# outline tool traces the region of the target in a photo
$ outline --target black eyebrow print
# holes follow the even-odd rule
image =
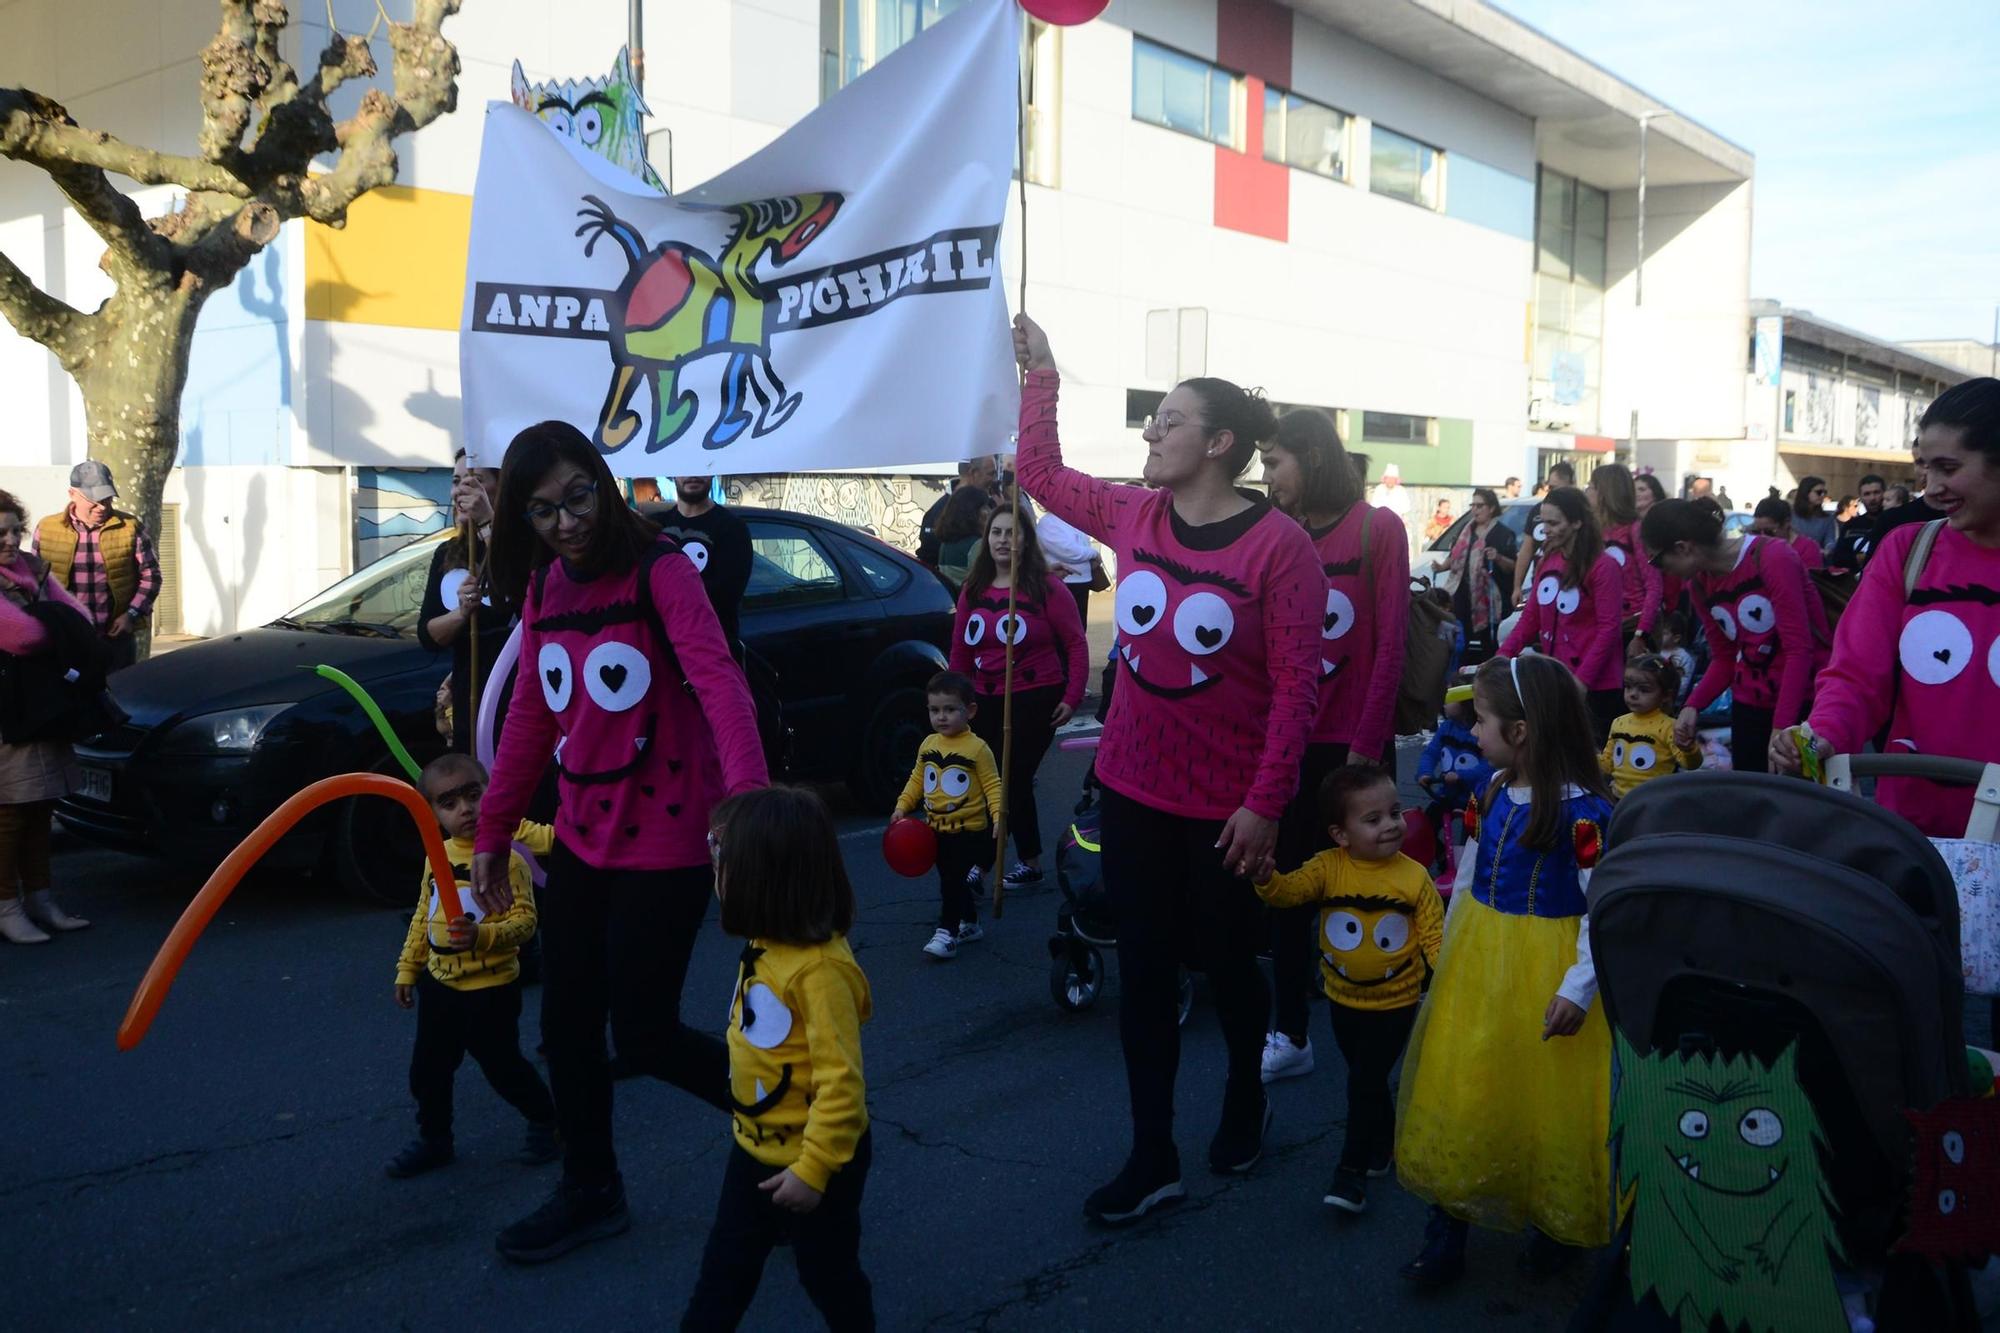
[[[1321,906],[1355,908],[1366,910],[1398,910],[1408,914],[1411,906],[1398,899],[1377,895],[1343,895],[1321,899]]]
[[[588,105],[600,105],[616,110],[616,104],[604,92],[592,91],[579,100],[573,109],[579,111]]]
[[[636,601],[624,600],[601,607],[554,614],[537,619],[532,626],[537,632],[554,632],[567,630],[590,634],[597,633],[609,625],[639,622],[642,618]]]
[[[1182,584],[1207,584],[1219,587],[1247,600],[1252,596],[1250,590],[1238,581],[1226,575],[1195,570],[1173,559],[1135,548],[1133,557],[1142,562],[1151,564],[1172,575]]]
[[[551,109],[562,109],[573,113],[575,109],[569,102],[560,97],[550,95],[543,98],[537,106],[536,111],[538,115],[542,112]]]
[[[1653,739],[1649,736],[1617,732],[1613,731],[1610,739],[1636,744],[1651,744]]]
[[[1931,605],[1943,603],[1963,602],[1989,606],[2000,605],[2000,588],[1982,585],[1960,585],[1940,588],[1917,588],[1908,599],[1908,605]]]
[[[1358,557],[1350,560],[1327,563],[1324,567],[1324,573],[1329,576],[1346,575],[1351,575],[1359,573],[1361,568],[1361,561]]]
[[[1760,573],[1753,569],[1739,582],[1735,582],[1722,589],[1718,589],[1718,597],[1738,598],[1752,591],[1761,592],[1765,590]]]

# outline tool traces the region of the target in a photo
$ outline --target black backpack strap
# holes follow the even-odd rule
[[[1936,541],[1947,520],[1935,519],[1925,523],[1906,556],[1903,580],[1903,590],[1906,604],[1915,591]]]
[[[696,692],[687,679],[651,589],[652,570],[661,558],[681,554],[678,544],[669,547],[661,540],[655,540],[642,555],[639,562],[635,593],[646,620],[654,632],[660,648],[664,655],[663,665],[671,676],[679,680],[682,688],[692,697]]]

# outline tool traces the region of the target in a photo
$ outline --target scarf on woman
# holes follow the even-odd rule
[[[1451,551],[1451,563],[1460,568],[1472,622],[1471,628],[1474,633],[1482,633],[1491,625],[1503,619],[1499,584],[1485,564],[1486,534],[1479,531],[1479,524],[1469,522]]]

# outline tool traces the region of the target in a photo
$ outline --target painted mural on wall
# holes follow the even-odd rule
[[[410,542],[447,526],[452,473],[450,469],[396,469],[358,468],[355,501],[355,531],[357,568],[390,554]]]
[[[511,88],[512,102],[533,114],[556,133],[571,139],[664,193],[667,189],[648,161],[643,119],[650,111],[633,76],[629,48],[621,47],[610,73],[602,77],[529,83],[519,59],[514,62]]]
[[[872,533],[886,543],[912,553],[916,548],[923,514],[946,489],[946,477],[803,474],[770,474],[725,478],[722,483],[726,504],[755,507],[784,508],[836,521]]]

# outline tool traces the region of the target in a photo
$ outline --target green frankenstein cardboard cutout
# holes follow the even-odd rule
[[[1641,1057],[1620,1032],[1616,1037],[1621,1076],[1610,1123],[1618,1151],[1620,1193],[1634,1189],[1630,1270],[1633,1298],[1642,1302],[1649,1290],[1686,1333],[1706,1333],[1715,1317],[1730,1331],[1745,1327],[1754,1332],[1847,1328],[1831,1266],[1841,1255],[1819,1157],[1825,1138],[1813,1108],[1797,1080],[1794,1047],[1788,1047],[1768,1069],[1751,1055],[1726,1059],[1704,1054],[1655,1053]]]
[[[634,80],[628,49],[621,47],[611,73],[605,77],[529,83],[518,59],[512,70],[511,93],[513,103],[536,115],[555,132],[570,138],[663,192],[666,188],[649,163],[642,119],[650,112]]]

